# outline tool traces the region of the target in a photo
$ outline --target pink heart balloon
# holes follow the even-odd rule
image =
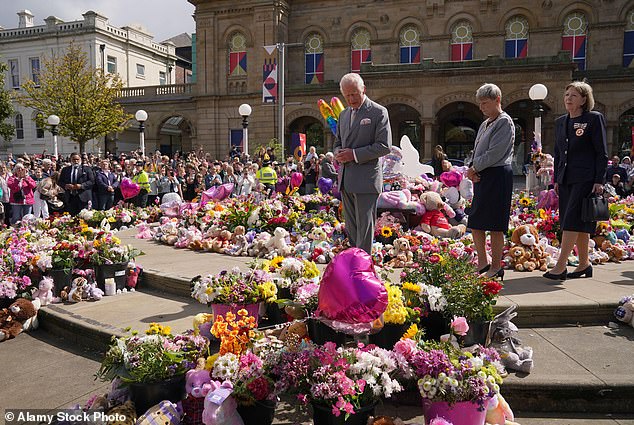
[[[318,295],[318,306],[315,316],[347,323],[369,323],[380,317],[386,309],[388,302],[387,292],[383,284],[375,272],[372,259],[365,251],[358,248],[349,248],[336,256],[327,267],[322,278]]]
[[[132,182],[129,178],[123,178],[120,184],[120,188],[123,198],[127,200],[136,196],[140,191],[140,186],[136,183]]]
[[[294,188],[298,188],[301,184],[303,180],[303,177],[302,173],[297,172],[293,172],[291,175],[291,186]]]

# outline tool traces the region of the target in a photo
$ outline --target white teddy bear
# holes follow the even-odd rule
[[[286,239],[289,235],[288,231],[281,227],[277,227],[274,231],[274,233],[272,237],[265,242],[265,248],[268,252],[270,254],[276,253],[281,256],[289,256],[291,253],[291,248],[286,244]]]

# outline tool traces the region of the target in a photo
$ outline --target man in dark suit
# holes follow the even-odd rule
[[[83,209],[88,207],[88,203],[92,200],[92,191],[95,180],[94,174],[90,166],[81,165],[81,156],[77,153],[73,153],[70,158],[72,164],[63,168],[60,175],[59,184],[65,191],[64,195],[66,211],[72,215],[76,215]]]
[[[350,73],[343,76],[340,82],[340,90],[349,106],[339,115],[335,145],[335,159],[341,163],[338,175],[338,183],[342,198],[346,231],[351,245],[362,249],[370,254],[373,241],[378,196],[382,190],[383,180],[379,159],[389,153],[392,145],[391,131],[388,113],[386,108],[370,100],[365,94],[365,86],[362,78],[357,73]]]
[[[96,171],[95,178],[97,201],[96,209],[101,210],[107,210],[113,207],[115,190],[119,185],[119,181],[116,174],[110,171],[110,165],[109,160],[105,159],[101,161],[100,168]]]

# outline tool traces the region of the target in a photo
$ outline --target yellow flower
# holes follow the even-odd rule
[[[315,225],[320,226],[322,225],[324,221],[322,221],[324,220],[318,217],[317,217],[313,219],[313,223],[314,221]]]
[[[277,298],[277,287],[274,283],[270,282],[265,282],[257,286],[260,293],[265,300],[265,301],[269,303],[274,302]]]
[[[526,207],[530,206],[531,202],[529,198],[524,197],[520,199],[519,202],[521,206]]]
[[[397,324],[402,324],[405,322],[407,315],[407,311],[403,303],[402,292],[398,287],[390,285],[385,285],[388,293],[388,305],[384,313],[384,319],[386,323]]]
[[[402,285],[402,286],[404,290],[408,290],[413,292],[418,293],[420,292],[420,286],[416,284],[409,282],[404,282]]]
[[[418,333],[419,332],[418,328],[416,324],[412,324],[404,334],[401,339],[414,339]]]
[[[284,259],[285,258],[281,256],[277,256],[271,260],[269,265],[271,269],[272,268],[276,269],[280,267]]]
[[[211,371],[216,361],[219,356],[219,353],[216,353],[212,355],[207,357],[205,365],[205,370]]]
[[[112,238],[112,242],[117,245],[120,245],[121,244],[121,240],[117,237],[113,236]]]
[[[383,226],[381,230],[381,236],[388,238],[392,236],[393,234],[393,232],[391,228],[387,226]]]
[[[304,270],[303,277],[308,278],[306,279],[311,279],[320,275],[320,272],[316,265],[313,261],[305,260],[303,261],[304,265]]]

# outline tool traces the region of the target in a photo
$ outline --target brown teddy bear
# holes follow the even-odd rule
[[[626,257],[626,252],[622,247],[617,244],[613,244],[607,240],[603,240],[601,247],[601,251],[602,251],[608,254],[609,261],[619,263]]]
[[[419,226],[421,230],[434,236],[439,237],[456,239],[462,237],[466,231],[466,227],[463,223],[456,226],[451,226],[446,217],[450,218],[455,217],[455,213],[449,205],[442,201],[440,194],[430,191],[420,194],[420,201],[425,207],[425,212],[422,217]]]
[[[515,245],[510,248],[508,254],[510,258],[510,266],[514,269],[518,271],[531,271],[535,270],[536,265],[534,261],[531,261],[531,257],[521,245]]]
[[[410,244],[408,239],[404,238],[397,238],[393,243],[393,248],[389,251],[389,255],[393,258],[389,262],[389,266],[396,268],[402,268],[411,265],[413,258],[413,254],[410,249]]]
[[[545,252],[543,248],[539,243],[539,234],[535,226],[529,224],[516,227],[511,235],[511,241],[514,245],[510,248],[513,252],[511,259],[518,258],[512,261],[515,270],[522,271],[532,271],[537,269],[542,271],[546,271],[548,262],[550,255]],[[517,250],[512,249],[516,247],[521,247],[524,251],[524,256],[520,257],[517,254]]]
[[[245,227],[239,224],[234,230],[231,246],[225,248],[224,253],[229,255],[238,256],[248,256],[248,251],[249,243],[245,234]]]
[[[14,338],[23,331],[26,322],[37,315],[37,308],[32,302],[24,298],[19,298],[7,308],[0,310],[0,342],[6,340]]]
[[[212,241],[211,251],[218,253],[224,253],[224,250],[229,247],[230,242],[232,237],[232,233],[228,230],[224,229],[225,230],[221,230],[217,238]]]

